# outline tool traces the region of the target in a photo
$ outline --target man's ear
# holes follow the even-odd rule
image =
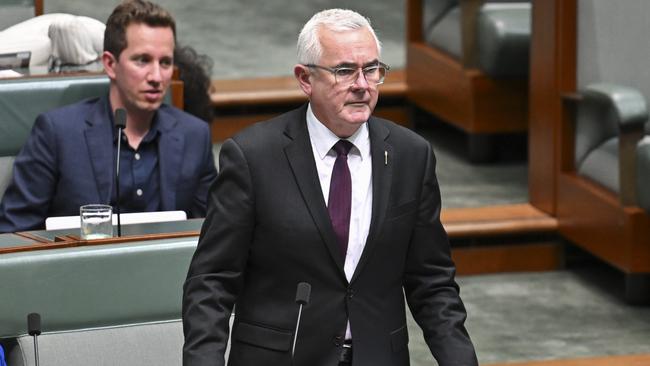
[[[309,69],[305,66],[300,64],[296,64],[294,68],[294,75],[298,82],[300,87],[306,95],[310,97],[312,92],[312,88]]]
[[[108,52],[109,51],[104,51],[101,56],[101,58],[105,72],[111,80],[115,80],[116,76],[115,67],[117,60],[112,53]]]

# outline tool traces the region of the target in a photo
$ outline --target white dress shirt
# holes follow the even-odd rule
[[[372,170],[369,134],[367,123],[363,123],[353,135],[346,139],[354,145],[348,156],[348,166],[351,174],[352,192],[350,224],[348,244],[344,267],[347,280],[350,281],[364,249],[369,231],[372,211]],[[340,139],[317,119],[309,105],[307,111],[307,126],[321,187],[326,204],[328,203],[330,183],[333,168],[336,158],[336,153],[332,148]],[[351,338],[349,323],[346,332],[346,338]]]

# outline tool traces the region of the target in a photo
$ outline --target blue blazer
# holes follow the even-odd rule
[[[0,204],[0,232],[9,232],[42,229],[46,218],[52,216],[78,215],[80,205],[95,203],[111,204],[111,196],[115,180],[115,158],[113,150],[113,127],[109,102],[107,96],[86,100],[41,114],[37,118],[30,135],[15,160],[12,180]],[[191,217],[201,217],[205,215],[208,188],[216,177],[209,127],[206,123],[174,107],[162,105],[156,115],[160,133],[158,144],[161,203],[161,210],[183,210]]]

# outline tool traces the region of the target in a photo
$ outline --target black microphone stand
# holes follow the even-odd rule
[[[41,332],[41,319],[40,314],[36,313],[30,313],[27,318],[28,324],[28,334],[33,336],[35,357],[35,366],[39,366],[38,340],[37,339]]]
[[[116,173],[115,177],[116,191],[116,204],[117,226],[118,237],[121,237],[121,223],[120,200],[120,179],[119,181],[120,164],[121,144],[123,128],[125,128],[126,124],[126,112],[123,108],[119,108],[115,110],[115,124],[118,128],[117,152],[116,161]]]
[[[294,365],[294,359],[296,343],[298,338],[298,333],[302,312],[303,306],[309,303],[310,299],[311,285],[305,282],[300,282],[297,286],[296,297],[295,301],[299,306],[299,310],[297,318],[297,323],[295,329],[293,343],[291,353],[291,365]]]

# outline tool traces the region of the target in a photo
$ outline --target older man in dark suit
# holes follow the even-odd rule
[[[117,6],[107,21],[102,59],[105,71],[110,79],[109,93],[103,97],[83,101],[42,114],[37,118],[30,136],[15,161],[13,177],[0,205],[0,232],[7,232],[42,229],[47,216],[79,215],[79,206],[93,203],[114,204],[117,200],[114,169],[117,146],[117,135],[113,120],[113,111],[119,108],[126,109],[127,122],[121,155],[120,194],[123,212],[183,210],[191,217],[205,216],[208,188],[217,175],[214,163],[208,124],[178,109],[162,104],[172,78],[175,42],[175,23],[171,15],[161,7],[145,0],[128,0]]]
[[[298,63],[293,70],[302,90],[310,97],[308,105],[247,129],[224,144],[220,158],[221,173],[210,193],[208,213],[184,288],[183,315],[185,336],[184,365],[223,365],[231,312],[236,305],[228,365],[289,365],[292,360],[292,346],[298,309],[294,299],[298,282],[311,283],[311,302],[303,309],[293,365],[403,366],[409,364],[405,297],[431,351],[440,365],[477,365],[474,348],[464,326],[466,315],[455,280],[447,236],[440,222],[440,196],[435,174],[435,160],[429,143],[411,131],[371,115],[378,99],[378,85],[383,82],[388,66],[380,62],[380,44],[367,19],[349,10],[332,9],[316,14],[304,27],[298,39]]]

